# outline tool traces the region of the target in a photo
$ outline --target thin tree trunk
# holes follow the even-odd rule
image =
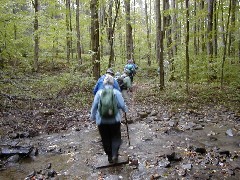
[[[169,81],[171,81],[175,80],[174,74],[175,70],[174,59],[177,54],[177,35],[178,37],[177,30],[177,17],[176,10],[177,12],[176,4],[176,0],[172,0],[172,7],[174,14],[173,12],[172,19],[172,34],[171,32],[173,40],[172,43],[172,60],[170,64],[170,69],[169,67],[170,74]]]
[[[224,52],[222,61],[221,76],[221,89],[223,89],[224,73],[224,67],[226,58],[227,48],[227,42],[229,30],[229,26],[230,18],[231,9],[232,5],[231,6],[232,2],[231,4],[232,1],[230,0],[228,15],[226,27],[226,30],[224,40],[225,41],[224,46]]]
[[[112,7],[109,7],[109,14],[111,14],[111,16],[107,18],[109,18],[109,24],[108,28],[109,30],[108,39],[110,47],[110,54],[108,67],[110,67],[114,65],[114,50],[113,46],[114,42],[114,36],[116,21],[118,17],[118,14],[120,6],[120,0],[115,0],[115,7],[116,13],[112,24]]]
[[[95,79],[96,81],[100,76],[100,57],[99,40],[99,29],[98,12],[98,7],[99,1],[97,0],[91,0],[90,6],[91,16],[91,46],[92,56],[93,72],[93,76]]]
[[[35,41],[34,50],[34,62],[33,67],[34,71],[38,71],[39,66],[38,68],[39,51],[39,42],[38,27],[39,27],[38,22],[38,18],[39,4],[38,0],[34,0],[34,2],[32,1],[34,8],[35,12],[34,21],[34,43]]]
[[[197,55],[198,53],[197,39],[196,35],[197,37],[197,23],[196,22],[198,21],[194,21],[194,54]],[[197,12],[196,14],[197,8],[197,4],[196,0],[194,0],[194,15],[195,19],[197,19],[196,17],[197,15],[196,16]]]
[[[214,1],[216,0],[208,0],[208,16],[207,37],[208,37],[207,50],[209,62],[209,67],[210,65],[209,72],[209,80],[211,81],[217,78],[216,77],[215,71],[213,65],[213,11],[214,7],[213,9]]]
[[[147,35],[147,42],[148,46],[147,55],[147,62],[150,67],[151,65],[151,60],[150,56],[151,52],[151,47],[150,36],[149,23],[148,19],[149,19],[148,15],[147,4],[147,0],[145,0],[145,17],[146,21]]]
[[[231,21],[229,35],[228,53],[229,56],[234,55],[235,57],[235,45],[234,47],[235,39],[234,35],[235,33],[235,21],[236,17],[235,19],[236,7],[236,2],[238,1],[234,0],[230,0],[233,2],[231,2],[232,4],[231,17]]]
[[[160,4],[160,0],[156,0],[156,40],[157,38],[156,47],[156,53],[157,59],[159,66],[160,71],[159,75],[160,85],[160,90],[163,90],[164,88],[164,77],[163,60],[163,32],[161,30],[161,19]]]
[[[81,51],[81,46],[80,41],[81,43],[80,38],[80,26],[79,22],[80,24],[79,19],[79,0],[76,0],[76,8],[77,6],[76,11],[76,24],[77,40],[77,60],[79,64],[82,64]]]
[[[133,41],[132,32],[132,28],[130,20],[131,19],[130,16],[130,0],[126,0],[124,1],[125,3],[126,19],[126,58],[129,59],[134,59],[133,56]]]
[[[204,36],[205,28],[205,19],[202,18],[200,23],[201,29],[200,27],[201,31],[201,50],[203,54],[205,51],[205,46],[206,48],[205,43],[205,34]],[[200,3],[201,12],[205,11],[204,10],[204,0],[202,0]]]
[[[217,27],[218,29],[218,11],[216,11],[220,8],[217,8],[217,1],[215,1],[214,6],[214,39],[213,37],[214,41],[214,54],[216,58],[218,54],[218,38],[217,34],[218,30]]]
[[[189,91],[189,0],[187,0],[185,1],[186,5],[186,39],[185,43],[186,47],[186,92],[188,95]]]
[[[70,8],[69,5],[70,7],[70,2],[69,2],[70,0],[66,0],[66,32],[67,30],[66,39],[66,43],[67,53],[66,51],[67,55],[67,62],[71,61],[70,60],[71,46],[70,28],[70,24],[69,20],[70,12],[69,13]]]

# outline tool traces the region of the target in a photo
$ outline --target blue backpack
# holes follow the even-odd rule
[[[127,64],[125,67],[126,70],[127,68],[130,72],[130,75],[134,75],[136,73],[135,68],[133,64]]]

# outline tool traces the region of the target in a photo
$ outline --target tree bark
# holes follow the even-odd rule
[[[97,0],[91,0],[90,6],[91,16],[91,49],[93,69],[93,76],[95,79],[96,81],[100,76],[100,57],[99,40],[99,29],[98,12],[98,7],[99,1]]]
[[[189,0],[187,0],[185,1],[186,5],[186,37],[185,41],[186,49],[186,92],[188,95],[189,91]]]
[[[208,36],[207,41],[208,39],[207,47],[207,51],[209,62],[209,80],[211,81],[215,79],[216,79],[216,75],[215,70],[213,66],[213,11],[214,7],[213,9],[214,1],[216,0],[208,0],[208,16],[207,21],[208,19],[207,23],[208,27],[207,25],[207,38]]]
[[[66,54],[67,56],[67,62],[69,62],[70,61],[71,47],[70,27],[70,23],[69,18],[70,20],[69,16],[70,18],[70,0],[66,0],[66,32],[67,30],[66,39],[66,44],[67,48],[66,46],[67,50]]]
[[[114,65],[114,50],[113,46],[114,42],[114,36],[116,21],[117,19],[120,6],[120,0],[115,0],[115,6],[116,14],[115,14],[113,22],[112,21],[112,10],[113,4],[112,6],[112,1],[110,1],[109,12],[108,21],[109,19],[108,32],[108,40],[110,48],[110,53],[109,62],[108,66],[109,68]]]
[[[157,38],[156,47],[156,55],[159,66],[160,71],[159,75],[160,85],[160,90],[163,90],[164,88],[164,76],[163,59],[163,32],[161,30],[161,19],[160,4],[160,0],[156,0],[156,40]]]
[[[126,19],[126,58],[129,59],[134,59],[133,54],[133,43],[132,28],[130,20],[131,19],[130,16],[130,0],[126,0],[124,1],[125,3]]]
[[[229,7],[227,22],[226,26],[226,30],[224,40],[225,44],[224,42],[224,50],[222,62],[221,75],[221,89],[223,89],[224,73],[224,67],[226,58],[227,50],[227,42],[229,31],[230,14],[231,12],[232,3],[231,3],[232,1],[230,0]]]
[[[200,24],[201,28],[200,26],[201,34],[201,52],[204,53],[205,51],[205,46],[206,48],[205,41],[205,34],[204,36],[205,28],[205,20],[206,19],[202,18]],[[202,13],[204,10],[204,0],[202,0],[200,3],[200,8]]]
[[[147,62],[150,67],[151,65],[151,57],[150,59],[151,51],[151,45],[150,36],[149,23],[148,19],[149,19],[147,7],[147,0],[145,0],[145,17],[146,21],[147,35],[147,43],[148,47],[147,54]]]
[[[82,64],[81,51],[81,45],[80,41],[81,43],[80,36],[80,26],[79,22],[80,24],[79,17],[79,0],[76,0],[76,8],[77,6],[76,11],[76,24],[77,40],[77,60],[79,64]]]
[[[34,21],[34,43],[35,41],[34,50],[34,62],[33,67],[34,71],[36,71],[37,72],[39,67],[38,63],[39,55],[39,42],[38,27],[39,27],[38,20],[38,18],[39,4],[38,0],[34,0],[34,2],[32,1],[34,8],[35,12]]]
[[[235,24],[236,16],[235,18],[236,10],[236,2],[238,1],[234,0],[230,0],[232,5],[231,16],[231,21],[229,35],[228,53],[229,56],[235,55],[235,45],[234,47],[235,40],[235,36],[234,38],[235,32]]]

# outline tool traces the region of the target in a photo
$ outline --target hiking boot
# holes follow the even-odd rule
[[[113,161],[112,156],[108,156],[108,161],[109,163],[113,163]]]
[[[112,159],[112,160],[114,164],[118,162],[118,156],[114,156]]]

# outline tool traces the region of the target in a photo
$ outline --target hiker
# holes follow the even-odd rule
[[[132,84],[130,76],[130,72],[131,74],[130,70],[126,69],[125,68],[123,75],[121,77],[123,80],[123,85],[119,87],[123,87],[121,88],[122,92],[122,95],[125,101],[128,102],[130,98],[129,97],[128,93],[131,92],[132,92]]]
[[[114,74],[114,72],[110,67],[108,70],[107,68],[106,74],[102,75],[98,80],[93,90],[93,94],[96,95],[97,91],[101,89],[103,89],[103,81],[107,74],[112,76],[113,78]],[[114,82],[113,87],[118,90],[121,91],[120,87],[119,86],[117,81],[115,79]]]
[[[114,79],[117,81],[121,91],[126,88],[124,87],[126,86],[123,80],[124,78],[121,74],[120,72],[117,72]]]
[[[130,72],[129,76],[131,80],[132,84],[133,82],[133,78],[136,73],[136,69],[138,68],[136,64],[135,65],[132,59],[130,59],[129,61],[128,59],[126,66],[125,64],[124,70],[128,69]]]
[[[127,112],[127,106],[126,106],[123,98],[121,92],[113,88],[114,82],[114,78],[110,75],[107,74],[104,79],[103,82],[104,87],[97,92],[94,98],[93,104],[92,105],[90,118],[91,120],[95,120],[102,140],[103,148],[108,157],[109,164],[110,163],[116,163],[118,160],[118,153],[121,143],[121,119],[122,115],[121,114],[120,109],[125,112]],[[108,102],[108,99],[112,99],[110,100]],[[112,107],[107,107],[110,106]]]

